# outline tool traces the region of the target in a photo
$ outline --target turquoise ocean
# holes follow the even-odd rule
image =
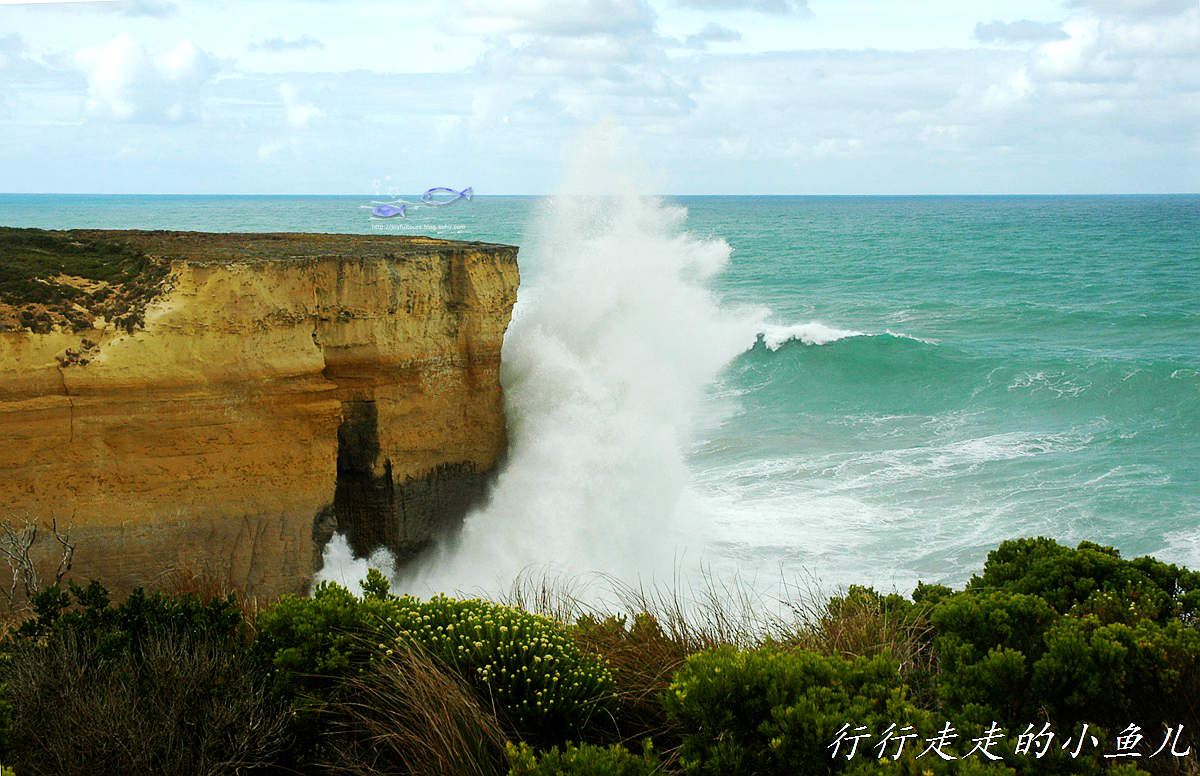
[[[1200,196],[1178,196],[898,197],[665,197],[666,206],[687,217],[678,228],[702,245],[728,245],[721,268],[697,280],[723,309],[759,309],[761,322],[704,385],[681,444],[687,506],[704,512],[703,530],[681,531],[702,544],[685,549],[718,570],[812,576],[828,587],[861,581],[907,590],[918,579],[959,585],[981,566],[987,551],[1006,538],[1044,534],[1072,544],[1086,539],[1200,568]],[[413,208],[404,218],[372,219],[367,207],[374,197],[0,195],[0,226],[128,228],[221,231],[299,231],[416,234],[521,245],[522,303],[553,270],[554,251],[526,250],[542,199],[483,195],[440,207]],[[628,334],[647,357],[634,366],[652,372],[654,353],[667,358],[693,331],[659,329]],[[648,541],[656,534],[638,524],[629,529]],[[509,412],[531,412],[528,398]]]

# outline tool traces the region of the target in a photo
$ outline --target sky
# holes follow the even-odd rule
[[[479,194],[553,193],[580,135],[602,121],[620,126],[652,175],[657,194],[732,194],[1168,193],[1200,191],[1200,0],[477,0],[120,0],[0,2],[0,192],[372,194],[415,193],[434,186],[471,187]]]

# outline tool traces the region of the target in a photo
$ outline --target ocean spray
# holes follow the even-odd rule
[[[498,593],[529,569],[573,575],[601,573],[632,583],[668,582],[689,543],[701,539],[700,516],[680,510],[688,478],[684,457],[693,416],[705,388],[726,364],[747,347],[747,331],[754,331],[762,312],[724,310],[706,284],[729,263],[730,246],[722,239],[699,239],[685,232],[686,211],[644,194],[617,130],[604,126],[587,133],[560,194],[543,202],[522,248],[523,282],[504,345],[501,370],[510,440],[509,455],[484,505],[467,516],[460,534],[398,573],[396,588],[421,594],[440,592]],[[320,577],[343,581],[366,570],[338,553],[335,539]]]

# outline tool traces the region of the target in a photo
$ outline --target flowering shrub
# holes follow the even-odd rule
[[[547,618],[482,600],[458,600],[441,596],[425,601],[407,596],[391,599],[386,623],[394,629],[394,642],[415,641],[462,675],[472,685],[523,734],[544,741],[556,741],[565,736],[578,735],[597,712],[615,712],[614,681],[606,665],[598,658],[581,652],[562,626]]]
[[[552,743],[579,734],[596,714],[616,711],[612,676],[602,659],[581,652],[562,626],[547,618],[481,600],[457,600],[440,596],[424,602],[411,596],[396,597],[388,593],[386,580],[374,571],[363,584],[364,596],[360,599],[334,583],[321,583],[311,599],[288,597],[258,616],[258,646],[277,670],[277,685],[303,694],[323,696],[336,691],[338,678],[361,674],[370,660],[390,654],[399,642],[416,644],[454,671],[479,693],[483,701],[531,740]]]

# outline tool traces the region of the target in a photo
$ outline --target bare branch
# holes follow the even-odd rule
[[[39,531],[37,525],[26,517],[18,528],[10,521],[0,522],[0,556],[8,565],[12,573],[11,582],[7,589],[0,587],[0,594],[7,602],[11,610],[33,599],[44,588],[33,557],[33,549],[37,542]],[[59,546],[59,560],[55,574],[54,585],[58,586],[71,568],[76,545],[71,540],[69,527],[64,531],[59,530],[56,518],[52,517],[49,528]],[[18,589],[24,592],[24,601],[19,601]]]

